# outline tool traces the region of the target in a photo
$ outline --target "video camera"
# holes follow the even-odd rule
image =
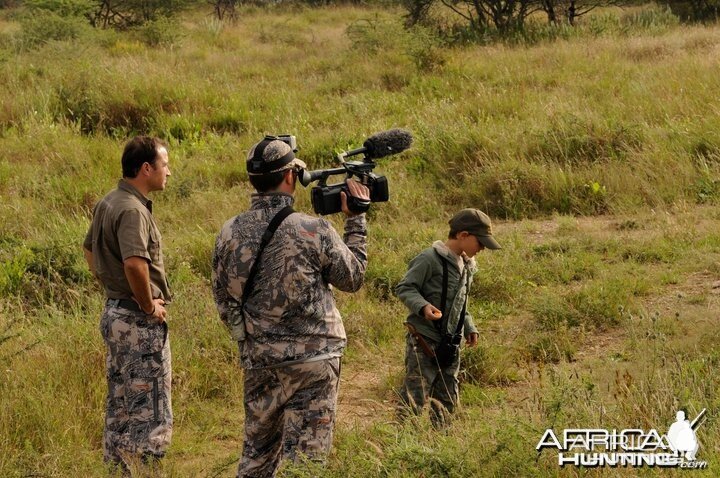
[[[299,175],[299,182],[306,187],[315,181],[320,181],[311,189],[311,200],[315,212],[322,215],[327,215],[341,211],[341,202],[340,191],[346,192],[348,207],[352,212],[359,213],[366,212],[369,208],[371,202],[384,202],[389,200],[389,191],[387,177],[379,176],[371,172],[378,164],[373,160],[399,153],[409,148],[412,143],[412,136],[410,132],[400,129],[393,129],[377,133],[367,138],[362,147],[338,154],[337,159],[342,166],[336,168],[310,171],[302,170]],[[347,178],[357,177],[360,183],[368,187],[370,194],[370,201],[361,200],[350,195],[345,182],[328,185],[327,181],[330,176],[346,174]],[[364,154],[363,161],[346,161],[347,157]]]

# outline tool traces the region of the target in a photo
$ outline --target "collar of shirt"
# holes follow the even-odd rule
[[[128,192],[132,194],[140,200],[143,205],[152,213],[152,201],[141,193],[133,186],[129,183],[123,179],[120,179],[118,183],[118,189]]]
[[[294,203],[294,198],[292,195],[285,193],[256,193],[251,196],[251,210],[264,209],[268,209],[283,208],[287,206],[292,206]]]
[[[442,240],[438,240],[433,243],[433,248],[449,259],[451,263],[457,264],[458,270],[462,273],[465,267],[468,267],[470,274],[474,274],[476,270],[475,258],[468,258],[464,253],[460,255],[456,254],[450,249],[447,246]]]
[[[443,241],[438,240],[433,243],[433,248],[449,259],[451,263],[453,263],[457,265],[458,270],[462,272],[464,266],[464,262],[462,257],[458,255],[450,249],[447,246]]]

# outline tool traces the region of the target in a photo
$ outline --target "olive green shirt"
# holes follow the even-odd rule
[[[148,262],[151,287],[153,298],[160,298],[169,303],[171,296],[164,268],[160,234],[152,214],[152,202],[129,183],[121,179],[117,188],[109,193],[95,205],[93,219],[83,245],[88,250],[92,252],[96,273],[104,287],[108,299],[130,299],[133,294],[125,274],[123,261],[134,256],[145,258]]]
[[[423,306],[430,304],[440,308],[442,292],[443,261],[448,263],[448,281],[446,301],[446,309],[440,325],[444,329],[444,333],[454,333],[459,322],[473,275],[478,270],[474,259],[461,258],[448,249],[442,241],[436,241],[432,246],[424,250],[410,261],[407,273],[395,288],[396,295],[406,305],[410,313],[406,320],[422,335],[437,342],[442,338],[434,323],[426,319],[422,313]],[[478,332],[470,313],[465,309],[465,320],[463,330],[464,337],[468,338],[470,334]]]

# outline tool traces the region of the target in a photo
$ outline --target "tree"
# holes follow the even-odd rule
[[[575,25],[575,20],[580,17],[600,7],[618,6],[620,7],[628,5],[629,0],[540,0],[541,9],[546,13],[549,24],[559,24],[559,15],[562,15],[570,25]]]
[[[679,17],[682,22],[700,22],[717,21],[720,17],[720,0],[685,0],[683,1],[668,1],[667,3],[672,13]]]
[[[240,0],[209,0],[209,2],[213,8],[213,12],[217,19],[223,21],[221,20],[227,19],[233,21],[237,20],[237,11],[236,7],[240,2]]]
[[[407,11],[406,17],[406,24],[410,26],[420,23],[428,23],[431,11],[436,6],[447,8],[468,22],[469,26],[474,30],[481,31],[493,28],[502,33],[514,30],[523,30],[527,19],[534,13],[540,11],[546,13],[549,24],[558,25],[563,17],[570,25],[574,25],[577,18],[586,14],[599,7],[616,6],[625,6],[634,0],[405,0],[404,4]],[[716,2],[720,5],[720,0],[690,0],[697,2]]]
[[[436,2],[449,9],[467,21],[473,29],[482,30],[493,27],[502,32],[517,28],[522,28],[528,16],[541,9],[539,0],[406,0],[405,4],[408,12],[405,19],[409,25],[423,22]]]
[[[88,16],[92,25],[97,27],[106,28],[110,27],[122,29],[140,25],[164,17],[172,16],[190,4],[193,0],[95,0],[95,10]]]

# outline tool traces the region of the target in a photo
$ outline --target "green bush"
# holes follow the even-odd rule
[[[448,59],[441,38],[431,29],[419,26],[415,26],[408,30],[404,29],[398,21],[377,18],[371,19],[366,18],[356,21],[346,28],[346,33],[352,44],[353,49],[368,54],[376,55],[396,51],[400,51],[410,59],[419,71],[432,72],[444,66]]]
[[[480,342],[477,346],[472,348],[464,347],[461,354],[461,370],[459,376],[461,383],[465,383],[488,386],[500,386],[510,384],[518,380],[515,361],[516,357],[512,356],[507,349],[495,347],[484,344],[481,335]]]
[[[580,314],[572,306],[566,298],[558,295],[553,291],[547,291],[535,295],[535,298],[529,304],[536,321],[542,330],[551,331],[557,330],[564,326],[571,327],[578,327],[581,323]]]
[[[97,2],[93,0],[24,0],[24,5],[31,10],[41,10],[53,12],[63,17],[71,17],[84,18],[97,8]]]
[[[81,18],[69,16],[63,16],[56,12],[48,10],[36,10],[31,12],[20,20],[21,30],[19,37],[19,43],[21,47],[28,48],[34,48],[51,41],[61,41],[74,39],[80,36],[82,32],[86,29],[86,25]]]
[[[720,179],[717,178],[717,174],[712,171],[710,166],[707,161],[703,160],[702,165],[698,168],[700,173],[692,188],[698,204],[715,204],[720,198]]]
[[[122,137],[132,133],[145,131],[152,122],[157,108],[149,103],[152,99],[145,100],[136,98],[127,83],[118,86],[117,81],[109,75],[98,72],[80,71],[67,75],[54,87],[57,104],[55,114],[58,119],[62,119],[78,128],[82,133],[89,134],[100,132]],[[92,66],[86,65],[90,71],[95,70]]]
[[[407,55],[411,58],[418,70],[425,72],[433,72],[443,67],[447,62],[447,55],[446,51],[443,47],[443,43],[439,37],[430,29],[418,26],[414,26],[411,30],[406,42],[405,50]]]
[[[625,32],[637,32],[641,31],[660,32],[675,26],[679,23],[679,19],[673,12],[670,6],[666,5],[661,6],[657,5],[651,5],[649,7],[634,11],[621,17],[621,26]]]
[[[542,363],[551,363],[556,364],[562,361],[572,362],[578,348],[577,342],[579,341],[576,334],[569,332],[567,328],[562,328],[552,333],[541,333],[537,334],[532,342],[527,347],[526,352],[530,360]]]
[[[636,126],[629,123],[615,123],[611,121],[591,122],[586,119],[571,115],[554,121],[548,128],[536,134],[535,138],[527,148],[527,156],[532,159],[538,158],[563,164],[577,164],[597,162],[609,160],[623,160],[634,150],[641,147],[643,143],[642,133]]]
[[[155,126],[161,136],[167,138],[172,138],[180,142],[185,141],[195,141],[199,139],[203,132],[203,127],[202,122],[193,115],[190,114],[186,115],[176,114],[174,115],[164,116],[160,118]]]
[[[627,315],[636,308],[634,297],[645,294],[650,286],[641,279],[593,281],[578,291],[569,293],[564,299],[578,321],[590,328],[605,329],[620,325]]]
[[[180,23],[173,19],[168,17],[160,17],[158,19],[146,22],[135,29],[136,36],[145,44],[152,47],[159,47],[157,46],[168,47],[174,45],[181,39],[184,34]]]
[[[720,1],[716,0],[698,0],[680,1],[675,0],[668,1],[668,5],[673,14],[679,17],[681,21],[690,23],[701,22],[716,22],[720,15]]]
[[[8,256],[11,256],[0,262],[0,292],[11,295],[18,293],[24,283],[27,279],[26,274],[29,264],[33,261],[35,256],[31,250],[25,247],[10,249]]]
[[[377,17],[373,18],[362,18],[351,23],[346,29],[346,35],[350,40],[353,49],[369,54],[376,54],[383,50],[391,49],[397,47],[400,41],[406,34],[406,33],[399,22]]]

